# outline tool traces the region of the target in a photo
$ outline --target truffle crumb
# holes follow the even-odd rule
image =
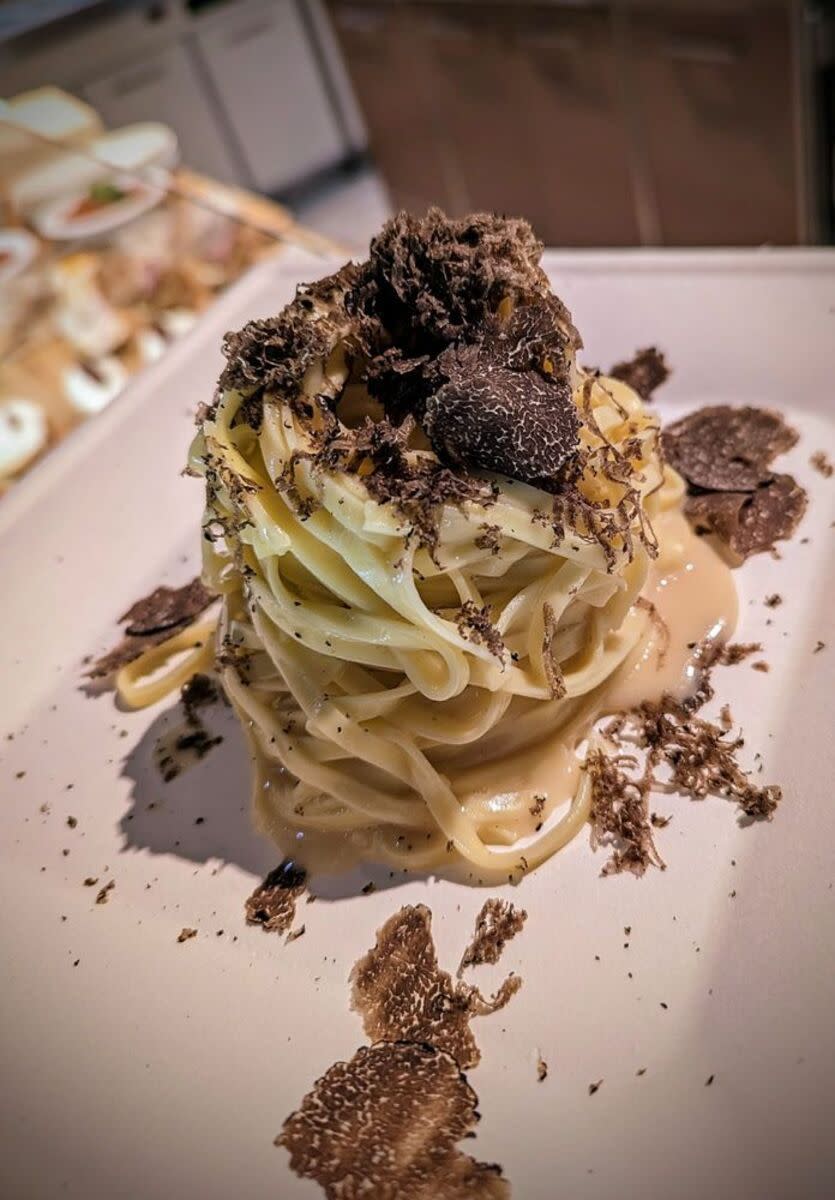
[[[498,962],[506,944],[522,930],[527,914],[525,910],[518,909],[510,902],[500,899],[492,898],[485,902],[477,918],[473,939],[464,952],[458,971],[459,978],[466,967],[483,964],[494,964]]]
[[[501,660],[505,652],[505,646],[500,633],[491,620],[490,614],[491,610],[489,604],[479,607],[472,600],[467,600],[460,607],[456,620],[459,631],[462,637],[477,644],[483,644],[497,658]]]
[[[705,1082],[705,1086],[711,1086],[714,1081],[715,1077],[714,1073],[708,1076]]]
[[[670,372],[663,353],[653,346],[637,351],[633,359],[615,364],[608,373],[612,377],[626,383],[646,402],[650,400],[653,392],[669,378]]]
[[[537,1078],[538,1082],[542,1082],[548,1077],[548,1063],[539,1055],[537,1063]]]
[[[720,665],[737,665],[753,655],[762,651],[762,643],[729,643],[720,649],[715,661]]]
[[[758,660],[752,664],[752,669],[753,669],[762,673],[767,673],[770,671],[770,667],[769,663],[763,660]]]
[[[315,1180],[331,1200],[361,1200],[365,1197],[431,1197],[435,1200],[506,1200],[510,1192],[498,1165],[477,1162],[457,1149],[457,1143],[472,1134],[478,1119],[476,1095],[451,1056],[430,1045],[388,1041],[359,1049],[350,1061],[335,1063],[317,1082],[296,1111],[288,1117],[275,1143],[289,1151],[291,1169],[299,1176]]]
[[[106,904],[109,899],[109,894],[112,892],[116,885],[115,880],[111,879],[98,892],[95,899],[95,903],[98,905]]]
[[[775,593],[766,597],[764,601],[765,606],[772,609],[782,605],[782,595]]]
[[[78,821],[76,817],[70,815],[67,817],[66,822],[67,826],[72,829],[76,828],[78,824]]]
[[[499,554],[501,549],[502,531],[499,525],[486,523],[481,526],[481,531],[474,540],[474,544],[478,549],[487,550],[493,555]]]
[[[601,1079],[588,1085],[588,1092],[589,1096],[594,1095],[599,1089],[604,1081]]]
[[[261,926],[264,931],[287,933],[295,916],[296,903],[306,887],[306,871],[288,858],[267,875],[263,881],[246,901],[245,910],[247,923]]]
[[[177,942],[182,943],[193,938],[197,937],[198,933],[197,929],[189,927],[183,927],[177,937]]]
[[[289,944],[304,935],[306,931],[306,926],[303,924],[294,930],[288,932],[285,939],[285,943]]]
[[[532,817],[539,818],[543,815],[547,797],[543,794],[536,794],[533,799],[533,803],[529,810]]]
[[[822,651],[826,647],[826,643],[822,640],[818,640],[813,650],[813,653],[816,654]]]
[[[214,704],[219,700],[220,696],[216,683],[209,675],[202,673],[195,673],[182,687],[180,693],[182,704],[189,722],[195,724],[200,723],[197,714],[199,709]]]
[[[835,469],[832,463],[829,459],[825,451],[819,450],[812,455],[810,459],[810,465],[819,473],[826,478],[831,478]]]

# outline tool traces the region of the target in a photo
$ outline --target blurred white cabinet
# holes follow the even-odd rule
[[[241,171],[230,148],[218,131],[218,121],[192,58],[183,44],[175,42],[157,49],[150,57],[123,67],[82,87],[83,95],[99,112],[107,126],[114,128],[133,122],[152,118],[168,122],[175,130],[180,141],[182,159],[189,166],[223,181],[238,182],[241,178]]]
[[[197,27],[196,41],[217,94],[222,97],[225,114],[256,187],[273,193],[342,158],[348,149],[329,98],[320,69],[295,0],[253,0],[235,5]]]

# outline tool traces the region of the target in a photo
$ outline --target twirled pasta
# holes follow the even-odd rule
[[[608,551],[584,530],[568,527],[560,538],[546,519],[553,498],[528,485],[500,478],[495,500],[486,505],[468,501],[443,510],[435,552],[419,545],[396,511],[368,496],[361,475],[319,470],[298,453],[310,450],[309,429],[295,397],[269,397],[260,433],[234,421],[244,396],[227,390],[192,446],[191,468],[211,474],[203,577],[224,596],[218,648],[226,692],[250,732],[256,764],[256,808],[263,827],[347,834],[367,857],[414,866],[437,865],[456,853],[481,870],[513,871],[521,860],[519,847],[494,844],[512,840],[495,811],[464,809],[448,777],[458,767],[515,749],[546,735],[578,742],[596,705],[596,695],[646,631],[646,613],[634,605],[647,576],[652,541],[637,536],[642,522],[680,499],[680,480],[657,457],[657,423],[625,383],[576,373],[575,403],[589,411],[581,433],[588,447],[628,445],[642,510],[634,520],[633,538],[619,537]],[[533,867],[576,835],[588,815],[584,804],[574,802],[567,813],[524,848],[524,865]],[[581,484],[588,499],[616,506],[613,481],[588,469]],[[503,648],[490,645],[457,617],[486,607]],[[310,371],[303,387],[309,400],[322,393],[322,377]],[[334,393],[345,383],[342,365],[329,373]],[[287,466],[295,461],[292,490],[287,487]]]

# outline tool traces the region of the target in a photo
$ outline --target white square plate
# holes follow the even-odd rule
[[[242,902],[278,854],[249,830],[249,772],[242,740],[226,713],[209,714],[226,741],[201,764],[166,786],[151,762],[166,709],[119,713],[110,694],[88,699],[81,691],[82,659],[113,642],[116,616],[159,582],[182,583],[197,571],[202,487],[181,475],[196,404],[212,395],[224,330],[279,310],[299,279],[319,276],[332,264],[296,252],[255,270],[109,410],[62,446],[0,504],[0,1126],[0,1195],[11,1200],[75,1197],[289,1200],[321,1194],[292,1175],[272,1139],[319,1074],[364,1043],[359,1019],[348,1009],[347,974],[384,919],[403,903],[420,900],[430,906],[442,964],[454,967],[487,893],[445,881],[397,879],[367,897],[358,891],[369,874],[313,882],[320,900],[301,912],[307,934],[291,944],[244,924]],[[716,672],[717,690],[744,726],[749,764],[762,751],[764,780],[782,783],[786,796],[773,822],[742,828],[727,801],[659,800],[675,819],[658,837],[668,870],[606,879],[582,837],[511,892],[530,918],[486,983],[515,968],[526,982],[507,1010],[476,1025],[483,1061],[470,1076],[484,1116],[468,1152],[502,1164],[516,1198],[821,1198],[835,1195],[835,804],[832,797],[833,516],[835,485],[810,469],[813,451],[833,448],[832,424],[835,369],[835,253],[551,254],[547,266],[586,340],[586,360],[606,366],[651,342],[663,347],[675,371],[657,405],[668,416],[711,402],[751,403],[778,407],[801,432],[800,444],[780,463],[810,491],[809,513],[779,561],[761,555],[738,572],[741,640],[762,640],[771,672],[759,675],[746,664]],[[116,884],[103,906],[85,877]],[[549,1062],[549,1078],[537,1083],[537,1055]],[[177,944],[182,926],[198,928],[198,938]],[[772,591],[785,598],[775,611],[762,604]]]

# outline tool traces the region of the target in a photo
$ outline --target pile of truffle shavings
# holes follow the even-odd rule
[[[399,213],[372,242],[368,260],[301,289],[282,314],[227,335],[224,350],[228,360],[220,388],[238,388],[246,397],[235,420],[259,430],[265,404],[284,399],[309,433],[309,447],[288,462],[277,485],[302,518],[310,516],[317,502],[297,485],[297,465],[306,458],[314,471],[342,471],[358,475],[373,498],[398,510],[409,532],[433,553],[437,546],[439,509],[445,504],[491,504],[498,487],[479,476],[484,471],[533,484],[554,495],[553,527],[556,539],[567,524],[579,538],[601,545],[612,570],[623,551],[631,558],[636,537],[653,550],[654,540],[644,518],[632,459],[640,442],[615,449],[595,426],[586,392],[585,412],[578,413],[572,397],[570,362],[581,341],[564,306],[551,292],[539,262],[543,250],[527,223],[481,214],[455,221],[432,209],[423,219]],[[364,384],[384,409],[385,419],[348,430],[335,416],[339,390],[326,369],[330,354],[341,352],[353,380]],[[611,506],[584,496],[582,475],[608,482],[615,499]],[[431,438],[433,455],[409,447],[416,425]],[[235,507],[246,502],[233,480],[221,480]],[[319,392],[307,395],[310,373],[317,364],[322,368]],[[579,435],[584,420],[592,434],[585,445]]]
[[[650,812],[649,800],[651,792],[674,792],[699,800],[711,795],[726,797],[737,804],[745,820],[771,819],[783,793],[777,785],[758,786],[740,766],[737,756],[744,739],[699,715],[699,711],[714,695],[709,672],[714,664],[741,661],[733,646],[701,648],[702,676],[695,694],[682,702],[667,693],[657,702],[647,702],[614,718],[603,731],[603,740],[612,752],[596,747],[589,750],[584,767],[590,778],[592,791],[590,820],[592,846],[612,849],[602,874],[630,871],[640,877],[649,866],[666,867],[655,844],[654,830],[668,823]]]

